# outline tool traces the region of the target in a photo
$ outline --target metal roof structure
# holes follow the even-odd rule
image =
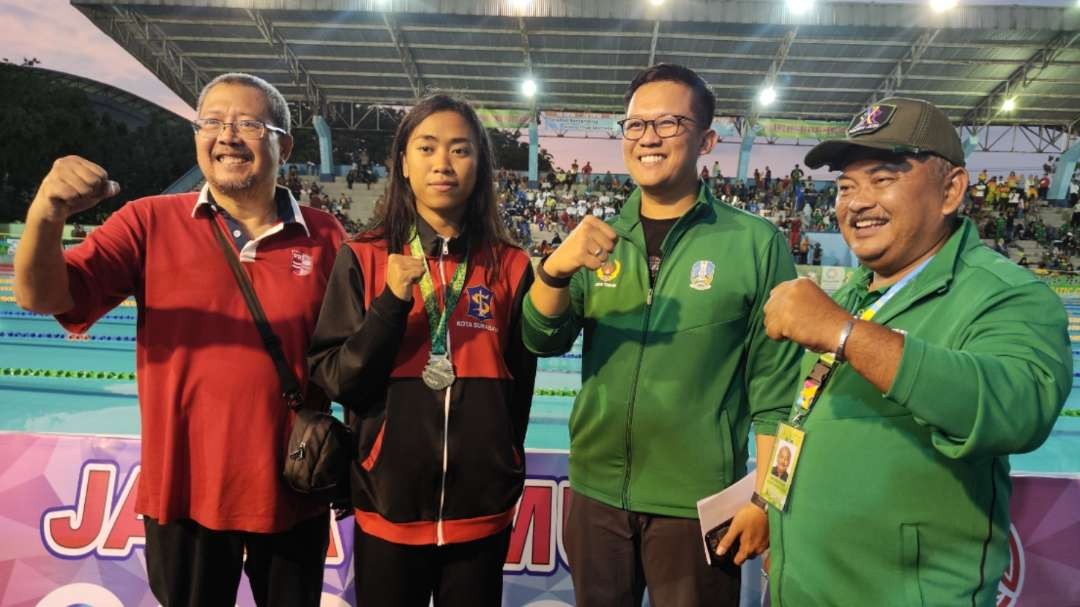
[[[537,109],[590,112],[622,112],[624,91],[637,70],[660,61],[684,64],[704,76],[718,97],[717,115],[737,117],[743,124],[761,117],[845,121],[870,102],[891,94],[924,98],[944,109],[958,126],[1023,125],[1037,136],[1045,129],[1075,134],[1080,113],[1080,9],[1075,6],[962,6],[937,15],[924,4],[819,1],[807,14],[793,15],[783,2],[771,0],[669,0],[658,8],[645,0],[72,0],[72,4],[152,71],[176,93],[193,104],[203,83],[227,71],[246,71],[270,80],[293,102],[300,127],[318,110],[335,126],[356,124],[356,104],[407,105],[431,90],[455,91],[482,107],[529,109],[532,103],[520,94],[520,82],[530,74],[539,82]],[[768,108],[757,105],[756,94],[765,83],[774,83],[779,98]],[[1004,98],[1016,96],[1016,111],[1000,112]]]

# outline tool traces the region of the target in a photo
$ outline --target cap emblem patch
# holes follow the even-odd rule
[[[875,132],[888,124],[895,112],[896,106],[885,104],[873,104],[855,118],[852,122],[847,132],[849,137],[855,137]]]

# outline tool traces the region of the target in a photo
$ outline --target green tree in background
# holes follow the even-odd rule
[[[504,169],[520,171],[528,171],[529,149],[528,143],[520,141],[521,133],[517,131],[487,129],[491,140],[497,169]],[[538,167],[540,172],[546,172],[552,170],[552,156],[545,150],[541,148]]]
[[[123,189],[120,195],[72,218],[72,222],[96,225],[126,201],[160,193],[196,164],[191,129],[185,120],[162,111],[145,126],[133,129],[105,114],[95,112],[86,94],[69,83],[50,77],[49,73],[10,63],[0,63],[0,139],[6,143],[0,149],[0,222],[22,221],[39,184],[56,158],[72,154],[84,157],[102,166]]]

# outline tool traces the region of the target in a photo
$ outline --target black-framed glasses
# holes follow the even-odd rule
[[[686,116],[678,115],[669,115],[650,120],[646,120],[638,118],[629,118],[618,121],[622,137],[628,140],[635,141],[641,139],[645,134],[650,123],[659,138],[668,138],[676,136],[682,132],[682,125],[687,122],[696,124],[696,121]]]
[[[269,130],[283,135],[288,133],[283,129],[258,120],[250,119],[228,122],[213,118],[200,118],[190,122],[196,134],[203,137],[209,138],[218,136],[223,129],[228,126],[233,127],[238,136],[246,140],[258,140],[263,138]]]

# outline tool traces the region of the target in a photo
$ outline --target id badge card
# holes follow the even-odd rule
[[[773,449],[768,465],[767,475],[760,495],[768,503],[779,510],[784,511],[789,493],[794,477],[805,436],[805,432],[786,423],[781,423],[778,427]]]

